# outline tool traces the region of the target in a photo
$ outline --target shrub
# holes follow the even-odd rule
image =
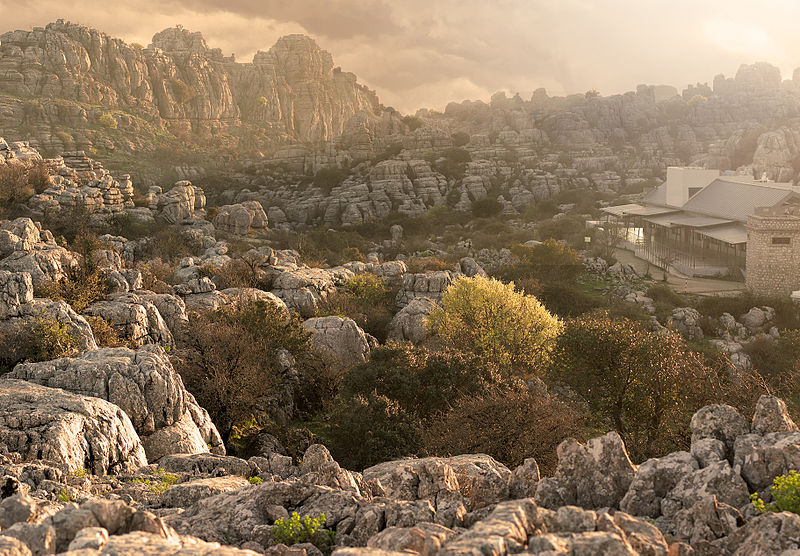
[[[800,514],[800,474],[795,470],[790,470],[788,474],[775,477],[773,484],[770,489],[773,501],[767,505],[756,492],[751,495],[751,501],[757,513],[789,511],[796,514]]]
[[[0,371],[9,371],[18,363],[22,361],[34,362],[45,361],[77,354],[81,347],[81,340],[73,330],[56,319],[43,314],[15,325],[8,324],[0,329]]]
[[[448,178],[453,178],[458,179],[463,177],[465,173],[467,163],[471,161],[471,157],[470,153],[462,148],[457,147],[454,147],[443,150],[442,156],[434,165],[434,169],[438,171]]]
[[[335,532],[324,529],[326,522],[326,514],[321,514],[314,519],[307,515],[302,517],[294,511],[289,518],[278,518],[275,522],[271,531],[275,542],[289,546],[302,543],[310,543],[325,554],[329,554],[333,547]]]
[[[556,284],[565,285],[574,284],[577,278],[584,270],[582,259],[577,252],[559,241],[549,239],[536,246],[518,245],[512,248],[512,253],[520,262],[501,268],[497,274],[507,281],[514,281],[526,278],[532,278],[544,284]]]
[[[769,306],[775,309],[776,314],[775,319],[778,329],[793,329],[800,328],[800,316],[797,309],[788,297],[768,296],[758,295],[748,292],[738,295],[730,297],[724,296],[708,296],[699,300],[695,307],[701,314],[707,315],[718,318],[722,313],[726,312],[738,318],[754,307]]]
[[[317,316],[336,315],[350,317],[365,331],[382,341],[386,339],[388,325],[394,314],[396,290],[387,286],[382,277],[367,273],[354,276],[346,281],[343,288],[332,294],[318,304]]]
[[[423,123],[418,117],[409,115],[402,118],[403,123],[407,125],[410,131],[414,131],[422,127]]]
[[[120,338],[112,326],[104,318],[97,316],[90,316],[86,318],[91,328],[97,344],[101,347],[119,347],[124,345],[124,343]]]
[[[393,143],[382,152],[373,157],[372,162],[373,164],[377,164],[383,161],[389,160],[398,156],[402,152],[403,148],[402,143]]]
[[[429,317],[428,322],[446,348],[478,355],[487,361],[495,364],[504,372],[520,372],[525,375],[535,374],[547,361],[552,342],[560,330],[560,322],[544,308],[537,299],[516,291],[513,284],[505,284],[497,280],[477,276],[472,278],[460,278],[443,294],[442,308],[435,310]]]
[[[0,208],[9,208],[15,205],[23,203],[35,193],[41,193],[50,186],[50,176],[48,167],[42,160],[30,165],[15,163],[0,165]]]
[[[549,377],[553,381],[565,384],[585,400],[599,427],[613,428],[622,436],[633,458],[641,460],[684,448],[688,445],[688,425],[693,412],[709,403],[727,403],[742,408],[750,406],[764,389],[758,378],[742,373],[734,380],[728,371],[729,361],[720,359],[713,364],[688,348],[677,334],[651,334],[639,323],[623,318],[611,318],[607,313],[594,313],[568,321],[555,343]]]
[[[470,135],[465,132],[460,131],[452,134],[453,143],[455,147],[462,147],[466,145],[470,142]]]
[[[103,127],[109,129],[117,129],[118,125],[117,121],[111,113],[104,113],[98,118],[98,123]]]
[[[454,402],[451,410],[430,419],[423,428],[422,442],[425,452],[431,455],[444,456],[473,453],[483,453],[488,454],[512,469],[522,463],[527,458],[535,458],[543,473],[549,475],[553,473],[557,464],[556,447],[567,437],[584,438],[583,416],[565,404],[529,391],[524,385],[510,389],[498,388],[479,396],[466,396]]]
[[[248,479],[248,482],[252,485],[262,484],[264,480],[258,477],[254,476]]]
[[[253,301],[239,300],[234,304],[202,313],[190,313],[187,331],[187,354],[178,364],[178,369],[188,388],[196,397],[200,405],[208,410],[223,439],[227,441],[234,426],[254,416],[288,418],[282,411],[293,403],[276,387],[284,385],[281,349],[285,350],[297,360],[297,366],[302,367],[310,352],[309,333],[302,325],[299,317],[288,315],[276,305],[261,300]]]
[[[537,230],[540,239],[545,240],[551,238],[566,241],[569,246],[575,249],[580,249],[584,247],[584,238],[586,235],[586,228],[585,219],[579,215],[570,215],[556,220],[551,220],[543,222],[538,225]]]
[[[562,318],[575,317],[603,307],[606,305],[602,300],[586,293],[571,284],[544,284],[536,291],[529,292],[526,287],[526,293],[535,295],[550,312]]]
[[[471,209],[474,216],[480,218],[486,218],[498,215],[503,209],[503,205],[495,199],[484,199],[473,202]]]
[[[475,355],[455,352],[434,352],[407,344],[392,344],[373,349],[369,361],[351,368],[342,379],[341,396],[347,398],[375,392],[397,402],[404,410],[425,419],[435,413],[445,411],[450,403],[464,396],[473,396],[483,394],[492,386],[501,382],[500,374],[494,365],[485,363]]]
[[[185,104],[195,97],[195,91],[187,84],[181,80],[176,78],[173,78],[169,80],[170,89],[175,100],[180,104]]]
[[[340,401],[332,412],[326,433],[330,450],[335,459],[345,468],[360,470],[375,464],[400,457],[411,455],[419,449],[418,429],[421,421],[415,416],[405,411],[397,402],[375,392],[364,395],[359,395]]]
[[[345,170],[333,167],[319,169],[314,176],[313,183],[314,186],[319,188],[329,195],[334,187],[338,186],[348,177],[349,173]]]
[[[448,270],[452,271],[454,269],[454,265],[436,257],[411,257],[406,263],[408,273],[424,273],[428,271],[437,271]]]

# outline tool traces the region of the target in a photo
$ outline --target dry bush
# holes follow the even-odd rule
[[[439,258],[433,257],[412,257],[406,262],[408,273],[423,273],[430,271],[453,270],[455,266]]]
[[[169,293],[169,285],[172,281],[176,266],[163,262],[160,258],[156,258],[145,263],[140,264],[138,270],[142,273],[143,289],[152,291],[156,293]]]
[[[91,328],[98,346],[103,347],[120,347],[125,345],[122,339],[120,339],[117,333],[111,325],[104,318],[97,316],[90,316],[86,318]]]
[[[396,288],[390,288],[382,278],[372,274],[362,274],[350,278],[345,284],[343,288],[330,295],[318,304],[317,316],[324,316],[333,315],[352,318],[361,328],[381,341],[385,341],[388,331],[388,326],[393,316],[395,307]]]
[[[18,363],[24,361],[34,362],[39,361],[47,361],[62,357],[72,356],[78,353],[81,344],[80,340],[74,332],[56,319],[42,315],[15,325],[8,321],[0,328],[0,372],[10,371]]]
[[[422,430],[422,445],[428,455],[445,456],[475,453],[486,453],[512,469],[528,458],[535,458],[543,473],[549,475],[555,470],[558,460],[555,449],[565,438],[572,437],[583,441],[585,434],[582,415],[565,404],[531,392],[523,385],[511,389],[497,388],[482,396],[462,397],[449,411],[429,420]]]

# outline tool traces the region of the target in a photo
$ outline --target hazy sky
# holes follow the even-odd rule
[[[680,89],[690,83],[711,81],[718,72],[732,76],[740,64],[764,60],[779,66],[786,79],[800,63],[800,0],[269,0],[138,0],[124,3],[105,0],[0,0],[0,31],[29,28],[62,18],[94,27],[131,42],[148,43],[155,32],[176,24],[204,34],[210,46],[235,54],[240,61],[249,61],[256,50],[266,50],[283,34],[301,32],[313,36],[344,70],[356,73],[360,81],[377,90],[384,104],[409,112],[421,107],[441,109],[451,100],[487,99],[496,91],[520,92],[527,99],[535,88],[544,87],[552,94],[583,92],[593,87],[606,95],[634,89],[638,83],[674,85]]]

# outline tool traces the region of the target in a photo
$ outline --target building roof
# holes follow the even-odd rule
[[[601,211],[615,216],[649,216],[676,212],[678,209],[674,209],[652,206],[643,206],[635,203],[631,204],[619,205],[601,208]]]
[[[719,178],[715,180],[689,199],[682,209],[686,211],[742,222],[747,221],[747,216],[754,213],[756,207],[772,206],[776,204],[795,190],[790,184],[767,183],[755,182],[746,178],[732,177]]]
[[[685,226],[697,228],[702,228],[712,226],[718,226],[733,223],[732,220],[719,218],[702,214],[696,214],[684,212],[678,212],[673,214],[653,216],[645,218],[646,221],[662,226],[668,227],[675,226]]]
[[[747,232],[744,226],[738,223],[699,230],[698,231],[699,234],[724,242],[730,244],[742,244],[747,242]]]

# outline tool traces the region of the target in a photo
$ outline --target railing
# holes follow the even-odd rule
[[[698,252],[687,252],[688,245],[677,246],[659,243],[649,243],[635,249],[635,255],[661,268],[671,266],[693,270],[708,270],[721,271],[745,267],[745,260],[743,256],[723,255],[712,251],[702,250]]]

